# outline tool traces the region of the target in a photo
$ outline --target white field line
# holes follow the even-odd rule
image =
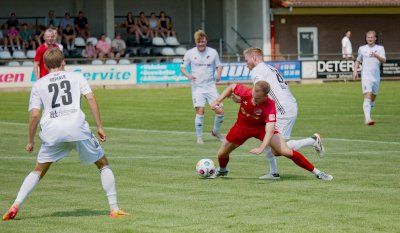
[[[120,131],[129,132],[129,131],[134,132],[156,133],[163,134],[187,135],[194,135],[194,132],[181,131],[161,130],[136,129],[134,128],[121,128],[109,127],[105,127],[106,130],[116,131]],[[323,138],[323,140],[332,141],[352,142],[369,143],[383,144],[400,145],[400,142],[388,141],[378,141],[372,140],[356,139],[334,138]],[[28,127],[28,123],[16,123],[12,122],[0,121],[0,125],[12,125]],[[292,139],[300,139],[305,137],[292,137]]]

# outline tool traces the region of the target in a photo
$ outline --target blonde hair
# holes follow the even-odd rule
[[[200,39],[204,37],[205,38],[208,40],[208,37],[206,33],[202,30],[199,30],[195,32],[194,35],[195,42],[197,43],[201,40]]]
[[[61,52],[59,48],[54,48],[47,50],[44,54],[43,59],[44,57],[44,62],[47,68],[49,69],[53,69],[61,67],[64,59],[63,53]]]
[[[270,84],[268,82],[264,81],[261,80],[261,81],[256,82],[254,86],[257,87],[261,88],[261,89],[264,93],[266,97],[270,91]]]
[[[375,30],[371,30],[367,32],[366,35],[371,34],[373,34],[375,38],[376,36],[377,38],[377,34]]]
[[[249,55],[253,55],[261,57],[263,57],[263,51],[259,48],[255,47],[251,47],[246,49],[243,51],[243,54],[244,56]]]

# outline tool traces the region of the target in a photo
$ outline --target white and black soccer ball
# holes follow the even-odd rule
[[[201,177],[205,178],[210,176],[214,174],[215,174],[216,171],[214,163],[211,159],[204,158],[206,159],[202,159],[197,162],[196,167],[197,174]]]

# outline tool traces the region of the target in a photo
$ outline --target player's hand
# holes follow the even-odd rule
[[[250,149],[250,153],[257,155],[260,155],[262,152],[263,154],[264,148],[257,147],[259,148],[255,148],[251,150]]]
[[[358,73],[359,72],[355,71],[353,73],[353,79],[356,80],[358,79]]]
[[[241,99],[240,96],[238,96],[234,94],[233,95],[232,93],[231,98],[235,103],[241,103]]]
[[[33,151],[34,147],[34,142],[30,142],[26,145],[25,150],[30,153]]]
[[[211,109],[214,110],[221,107],[220,104],[222,104],[218,101],[215,101],[211,103]]]
[[[192,75],[191,75],[187,78],[192,81],[196,81],[196,77]]]
[[[216,82],[219,82],[221,79],[221,75],[217,73],[215,76]]]
[[[97,130],[98,132],[99,138],[101,142],[105,142],[106,140],[106,135],[103,129],[102,128],[98,128]]]

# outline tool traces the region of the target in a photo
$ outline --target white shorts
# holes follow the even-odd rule
[[[217,91],[216,87],[213,87],[208,90],[200,89],[192,89],[192,99],[194,107],[205,107],[207,101],[210,106],[212,102],[218,99],[219,95],[218,91]]]
[[[277,116],[276,123],[276,128],[285,140],[286,140],[290,139],[291,133],[297,118],[297,116],[287,117],[281,117]]]
[[[380,80],[378,79],[366,78],[362,78],[361,81],[362,85],[362,89],[363,93],[371,92],[375,95],[377,95],[379,91]]]
[[[69,154],[73,148],[79,153],[80,159],[83,164],[92,164],[97,161],[104,156],[104,151],[96,137],[92,133],[92,138],[84,140],[71,142],[64,142],[56,144],[51,146],[47,146],[42,144],[37,158],[37,162],[40,163],[52,162],[56,162],[69,155]]]

